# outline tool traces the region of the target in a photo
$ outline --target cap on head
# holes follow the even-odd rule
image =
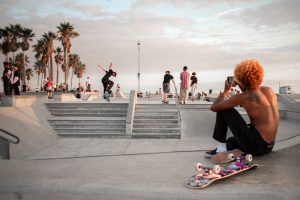
[[[196,75],[196,72],[193,72],[192,75]]]

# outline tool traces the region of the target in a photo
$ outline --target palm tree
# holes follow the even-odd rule
[[[15,52],[20,48],[20,44],[19,44],[18,40],[20,36],[20,31],[21,33],[22,28],[20,24],[16,24],[14,25],[10,24],[6,29],[7,30],[10,32],[11,36],[10,50],[13,54],[13,60],[15,60]]]
[[[26,72],[25,76],[26,74],[27,85],[29,85],[29,82],[33,76],[33,70],[31,68],[27,68],[25,74]]]
[[[29,46],[30,48],[29,42],[31,42],[33,37],[36,35],[32,32],[32,29],[26,28],[22,28],[20,32],[20,37],[22,40],[22,42],[20,44],[23,52],[24,58],[23,58],[25,61],[25,54],[27,50],[28,52]],[[23,91],[24,92],[26,91],[25,76],[27,71],[25,66],[24,65],[22,73]]]
[[[17,66],[21,73],[21,77],[25,76],[24,74],[23,76],[24,68],[26,68],[27,67],[30,62],[29,63],[29,59],[27,55],[23,56],[25,55],[23,53],[19,53],[15,56],[15,60],[13,60],[11,59],[10,63],[12,63]],[[25,81],[24,79],[24,83],[22,79],[22,83],[26,85]]]
[[[3,29],[1,27],[0,32],[0,36],[1,40],[3,38],[1,45],[2,52],[5,56],[5,59],[8,63],[9,61],[9,54],[11,49],[10,45],[11,47],[11,34],[8,29],[7,27]]]
[[[43,36],[44,43],[45,47],[44,52],[46,54],[44,55],[48,57],[50,62],[49,77],[52,82],[53,80],[53,54],[54,50],[53,43],[57,36],[56,35],[56,34],[50,31],[48,33],[44,33]]]
[[[77,67],[74,72],[77,76],[77,78],[79,79],[79,83],[80,85],[80,80],[85,72],[86,68],[86,65],[80,61]]]
[[[39,84],[40,76],[46,72],[46,65],[40,60],[39,60],[35,62],[33,68],[34,66],[34,69],[38,75],[37,86],[37,88],[39,88]]]
[[[69,57],[69,68],[72,68],[71,83],[71,88],[72,90],[73,75],[75,71],[75,70],[78,66],[80,61],[80,58],[78,54],[70,54]]]
[[[59,65],[61,65],[63,61],[63,58],[61,54],[62,53],[62,49],[59,47],[57,47],[55,51],[54,49],[55,57],[54,56],[57,67],[56,82],[57,84],[59,81]]]
[[[59,41],[61,41],[64,51],[64,58],[65,76],[65,83],[68,90],[68,76],[69,71],[68,66],[69,68],[68,60],[69,62],[69,56],[71,45],[71,38],[74,38],[79,36],[79,33],[75,32],[74,29],[73,25],[71,25],[68,21],[67,23],[63,22],[65,23],[60,23],[60,26],[57,27],[58,29],[59,38],[58,36]]]

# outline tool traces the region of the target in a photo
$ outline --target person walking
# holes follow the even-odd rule
[[[180,74],[180,81],[181,79],[180,88],[180,93],[179,104],[186,104],[186,101],[188,93],[189,85],[190,75],[188,71],[187,72],[188,68],[189,67],[185,66],[184,65],[183,70]]]
[[[173,77],[170,73],[170,71],[166,71],[164,76],[163,85],[163,100],[162,102],[166,104],[168,104],[169,103],[168,98],[168,96],[170,92],[170,81],[172,80],[175,90],[176,88],[175,82]]]
[[[91,92],[91,80],[88,76],[87,78],[86,85],[86,92]]]

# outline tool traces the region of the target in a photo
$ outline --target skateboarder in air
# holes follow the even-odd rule
[[[96,65],[99,67],[106,73],[103,77],[102,80],[103,87],[104,89],[103,94],[105,94],[105,91],[108,91],[110,95],[112,93],[111,88],[113,87],[114,83],[114,82],[109,79],[112,76],[116,77],[117,73],[112,70],[112,63],[110,63],[109,68],[109,70],[108,71],[104,69],[101,65]]]
[[[211,157],[217,153],[234,149],[239,149],[244,152],[254,155],[261,155],[271,152],[273,148],[279,122],[279,116],[276,96],[270,87],[261,86],[263,79],[263,69],[260,63],[255,60],[245,60],[235,66],[234,74],[235,76],[233,81],[230,81],[230,77],[225,83],[224,90],[218,97],[211,106],[211,110],[216,113],[215,130],[214,128],[213,138],[219,142],[218,148],[204,153],[206,157]],[[236,106],[240,106],[245,109],[250,119],[250,124],[246,124],[242,117],[236,109],[233,108]],[[241,94],[236,94],[228,98],[231,88],[236,85],[238,85],[242,92]],[[227,138],[227,132],[228,126],[233,134],[233,137]]]

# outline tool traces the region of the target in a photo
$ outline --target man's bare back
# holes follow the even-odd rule
[[[261,87],[257,89],[244,92],[240,95],[241,99],[240,105],[246,110],[249,116],[251,123],[261,134],[264,140],[268,143],[274,142],[276,136],[279,120],[278,106],[277,102],[277,98],[273,91],[268,87]]]

